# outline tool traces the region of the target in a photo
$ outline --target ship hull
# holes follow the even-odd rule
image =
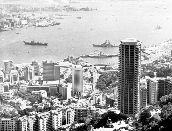
[[[106,55],[96,56],[84,55],[79,57],[84,58],[106,58],[117,57],[119,55]]]
[[[49,44],[47,43],[34,43],[23,41],[25,44],[26,45],[39,46],[47,46]]]
[[[93,44],[93,47],[108,47],[106,48],[115,47],[119,47],[114,45],[106,46],[105,46]]]

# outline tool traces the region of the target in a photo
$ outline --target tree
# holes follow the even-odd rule
[[[148,124],[149,120],[151,116],[150,110],[149,112],[146,108],[145,110],[140,113],[139,122],[140,122],[144,125]]]
[[[64,74],[61,74],[60,77],[62,79],[64,79]]]
[[[37,97],[37,99],[38,103],[42,103],[42,96],[39,94]]]
[[[82,125],[76,128],[75,130],[78,131],[88,131],[89,126],[87,124],[83,124],[85,125]]]
[[[71,73],[68,77],[68,78],[65,79],[65,83],[72,83],[72,76]]]
[[[172,94],[170,94],[168,95],[162,96],[160,99],[160,103],[159,104],[161,108],[165,105],[167,105],[169,102],[172,103]]]
[[[110,72],[106,73],[102,73],[99,78],[96,85],[96,88],[102,91],[105,90],[109,89],[109,87],[112,88],[116,86],[117,84],[117,80],[118,76],[117,78],[117,72]]]
[[[107,127],[108,125],[107,124],[107,120],[110,119],[111,119],[112,123],[114,123],[120,120],[127,120],[128,117],[126,115],[119,113],[121,114],[117,114],[111,111],[107,111],[109,112],[103,114],[101,119],[96,122],[93,126],[94,128]]]
[[[172,96],[171,94],[169,95],[164,96],[160,99],[159,106],[161,109],[161,114],[157,114],[157,113],[152,116],[149,114],[150,110],[151,109],[145,109],[142,113],[141,111],[139,122],[138,120],[138,124],[136,124],[137,130],[142,131],[170,131],[172,128],[172,123],[171,125],[172,121]],[[137,123],[136,121],[135,123]]]

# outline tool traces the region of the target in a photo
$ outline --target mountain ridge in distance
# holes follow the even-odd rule
[[[70,0],[0,0],[0,4],[7,4],[5,3],[10,4],[69,4],[70,2]]]

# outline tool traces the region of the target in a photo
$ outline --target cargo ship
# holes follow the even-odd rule
[[[115,45],[112,45],[109,40],[106,40],[103,44],[99,45],[95,44],[93,44],[93,47],[119,47]]]
[[[49,44],[47,43],[37,42],[33,41],[29,42],[23,41],[25,44],[26,45],[31,45],[35,46],[33,45],[43,46],[47,46]]]

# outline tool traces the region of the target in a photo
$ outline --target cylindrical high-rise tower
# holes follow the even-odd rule
[[[139,93],[139,88],[141,61],[141,42],[137,40],[132,38],[127,38],[129,39],[122,40],[120,45],[119,48],[119,83],[118,94],[119,92],[118,99],[118,106],[120,111],[125,114],[132,115],[136,114],[139,109],[139,100],[140,102]]]

